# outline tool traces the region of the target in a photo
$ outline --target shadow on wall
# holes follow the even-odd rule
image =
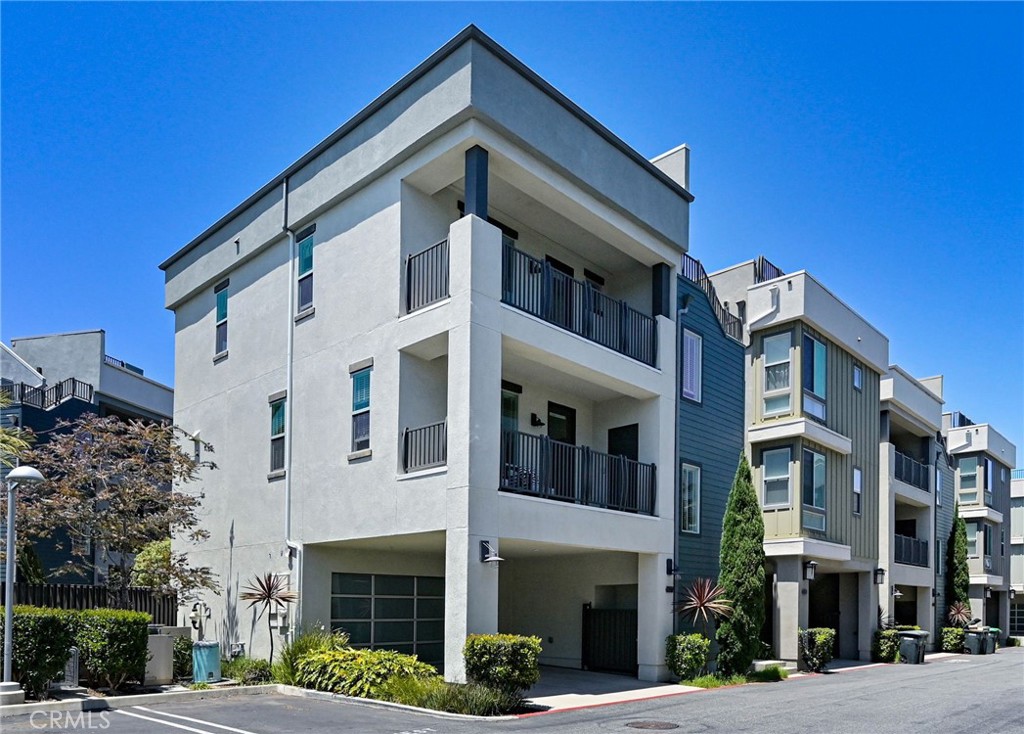
[[[219,638],[223,644],[222,654],[226,655],[230,654],[231,645],[237,643],[239,638],[237,600],[239,589],[239,582],[234,573],[233,566],[235,531],[234,533],[234,521],[232,521],[229,533],[229,561],[224,590],[225,598],[225,612],[222,618],[220,634]]]

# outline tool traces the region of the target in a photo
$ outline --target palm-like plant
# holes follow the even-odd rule
[[[271,612],[280,610],[297,601],[298,597],[297,593],[287,589],[285,580],[279,576],[268,572],[261,577],[257,576],[247,585],[243,589],[239,595],[240,600],[249,602],[249,608],[261,605],[260,616],[266,613],[268,624],[268,635],[270,639],[270,652],[269,661],[273,661],[274,646],[271,619]]]
[[[733,611],[732,602],[723,598],[724,588],[709,578],[697,578],[685,591],[683,600],[675,604],[673,608],[675,612],[692,619],[693,623],[700,623],[706,638],[710,621],[731,617]]]
[[[972,609],[967,605],[960,601],[956,601],[950,605],[947,614],[949,622],[954,625],[966,627],[971,622],[972,616]]]

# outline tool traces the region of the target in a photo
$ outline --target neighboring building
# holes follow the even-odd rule
[[[166,304],[176,317],[176,424],[216,444],[218,469],[205,479],[208,539],[191,556],[220,574],[225,594],[208,598],[221,644],[245,642],[259,654],[266,648],[266,634],[252,633],[237,600],[238,586],[267,571],[285,575],[301,601],[275,624],[277,634],[316,621],[349,631],[353,644],[403,650],[442,664],[449,679],[463,679],[462,647],[467,633],[498,631],[539,635],[545,664],[622,670],[646,679],[665,678],[664,639],[672,630],[672,565],[699,555],[680,534],[676,513],[677,421],[692,407],[677,398],[675,311],[678,265],[688,246],[687,148],[647,161],[477,29],[469,27],[275,179],[161,265],[166,274]],[[727,366],[730,347],[706,319],[707,300],[695,299],[683,323],[704,334],[703,413],[713,416],[712,402],[741,382]],[[683,458],[705,463],[701,541],[716,552],[722,482],[735,471],[739,432],[728,426],[722,456],[682,449]]]
[[[1009,518],[1011,507],[1010,473],[1016,462],[1016,448],[991,425],[974,423],[961,412],[943,413],[943,431],[949,452],[956,460],[956,475],[955,482],[960,516],[965,519],[967,526],[971,605],[973,616],[982,619],[982,624],[997,627],[1005,632],[1009,629],[1010,591],[1010,535]]]
[[[2,410],[2,418],[6,425],[14,425],[34,432],[37,442],[45,442],[61,420],[71,421],[87,413],[130,419],[170,421],[173,413],[173,389],[144,376],[141,369],[106,354],[104,330],[86,331],[11,339],[11,347],[0,343],[0,372],[3,391],[11,398],[11,404]],[[34,546],[46,571],[53,571],[69,558],[71,540],[66,535],[36,542]],[[85,551],[94,557],[95,572],[91,574],[60,575],[52,580],[63,582],[95,583],[104,581],[107,563],[101,549],[87,546]]]
[[[676,510],[679,534],[677,549],[678,580],[677,601],[693,581],[701,577],[717,579],[719,575],[720,542],[725,508],[744,445],[744,350],[741,321],[723,308],[700,262],[687,255],[683,255],[677,295],[677,325],[679,332],[679,401],[677,438],[679,491]],[[678,629],[688,629],[681,620]]]
[[[1011,598],[1009,628],[1009,635],[1024,638],[1024,469],[1014,469],[1011,478],[1010,517],[1010,540],[1011,544],[1010,573],[1010,589],[1009,593]]]
[[[879,566],[880,490],[880,381],[888,369],[888,339],[805,271],[785,274],[762,257],[710,275],[718,294],[745,323],[747,339],[746,440],[755,482],[764,510],[766,555],[769,563],[766,591],[771,601],[767,623],[776,656],[786,660],[798,660],[797,628],[821,626],[837,629],[836,656],[867,659],[879,609]]]

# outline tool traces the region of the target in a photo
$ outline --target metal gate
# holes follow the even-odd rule
[[[583,605],[582,618],[583,639],[582,644],[582,668],[588,670],[623,673],[635,676],[638,671],[637,651],[638,625],[638,610],[594,609],[589,602]]]

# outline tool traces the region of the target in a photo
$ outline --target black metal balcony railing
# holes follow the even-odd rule
[[[894,451],[894,474],[896,479],[904,482],[925,491],[929,491],[929,479],[930,465],[921,463],[898,451]]]
[[[894,558],[896,563],[925,567],[929,565],[928,541],[897,534],[894,537]]]
[[[414,428],[406,428],[403,432],[403,470],[408,473],[433,467],[442,466],[447,463],[447,446],[446,419],[436,423]]]
[[[69,378],[51,386],[36,387],[21,383],[4,384],[0,391],[6,394],[12,404],[27,405],[41,409],[47,410],[69,399],[77,399],[92,403],[94,390],[92,385],[73,378]]]
[[[608,297],[593,287],[589,282],[573,278],[552,267],[548,262],[531,256],[506,244],[504,248],[502,280],[502,302],[620,353],[652,366],[656,364],[657,346],[657,331],[655,319],[634,309],[622,301]]]
[[[656,484],[656,466],[604,453],[582,446],[577,446],[517,431],[502,431],[500,488],[506,491],[603,508],[648,515],[654,515]]]
[[[109,365],[121,368],[135,373],[141,376],[144,376],[144,371],[143,369],[125,361],[108,355],[104,355],[104,362]]]
[[[418,253],[408,256],[406,262],[406,311],[410,313],[431,304],[449,297],[449,244],[447,238]]]
[[[786,273],[763,256],[759,256],[755,262],[755,283],[761,283],[781,277]]]
[[[738,341],[742,341],[742,321],[737,317],[729,313],[719,300],[712,284],[701,262],[684,253],[682,259],[681,275],[699,287],[706,295],[716,317],[727,335]]]

